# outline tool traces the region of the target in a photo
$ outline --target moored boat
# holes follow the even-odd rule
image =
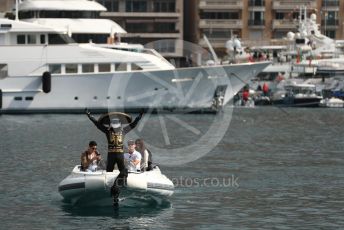
[[[0,37],[0,81],[1,99],[0,113],[82,113],[85,107],[97,112],[107,112],[111,110],[125,110],[129,112],[139,111],[144,108],[153,109],[165,109],[169,111],[204,110],[216,111],[231,100],[236,93],[251,79],[269,64],[268,62],[227,65],[204,66],[189,68],[176,68],[153,50],[145,49],[138,52],[104,48],[89,44],[80,44],[73,42],[67,34],[50,28],[31,23],[16,20],[0,19],[1,32]]]

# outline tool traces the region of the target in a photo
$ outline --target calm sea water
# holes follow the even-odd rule
[[[131,133],[129,137],[143,136],[151,146],[161,150],[161,155],[155,151],[154,158],[160,165],[162,170],[176,185],[176,193],[163,205],[152,204],[147,207],[114,209],[110,208],[77,208],[64,203],[57,190],[58,183],[69,174],[73,167],[79,163],[80,153],[91,139],[95,139],[105,157],[105,137],[87,119],[85,115],[38,115],[20,116],[0,115],[0,148],[1,154],[0,169],[0,229],[240,229],[339,229],[344,227],[344,110],[320,109],[280,109],[272,107],[250,109],[234,109],[232,116],[230,107],[221,115],[150,115],[141,130]],[[225,124],[231,118],[230,126],[211,126],[220,117]],[[163,153],[164,148],[171,152],[170,157]],[[185,159],[178,150],[185,149]],[[210,148],[212,142],[216,144],[214,148]]]

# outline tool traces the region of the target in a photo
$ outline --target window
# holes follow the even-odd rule
[[[94,72],[94,64],[82,64],[82,72],[85,73],[89,73]]]
[[[78,71],[78,65],[76,64],[67,64],[66,63],[65,68],[66,73],[77,73]]]
[[[202,31],[208,38],[212,38],[227,39],[231,37],[231,31],[227,30],[215,29],[206,29]],[[235,34],[239,34],[234,31],[233,32]]]
[[[201,18],[204,19],[236,19],[234,20],[239,19],[239,13],[237,12],[205,12],[201,13]]]
[[[147,12],[147,1],[143,0],[127,0],[126,3],[126,12]]]
[[[131,68],[133,71],[137,70],[135,71],[139,70],[142,70],[142,68],[136,64],[134,63],[132,63]]]
[[[159,33],[174,33],[176,32],[176,28],[175,23],[155,23],[154,27],[154,29],[155,27],[154,32]]]
[[[25,44],[26,43],[25,40],[25,35],[17,35],[17,44]]]
[[[8,68],[7,64],[0,64],[0,79],[4,78],[8,76]]]
[[[154,45],[154,50],[155,48],[158,52],[165,53],[174,53],[175,51],[175,40],[171,40],[168,39],[164,40],[160,40],[155,42]]]
[[[126,71],[127,69],[127,64],[125,63],[119,63],[115,64],[115,70],[118,71]]]
[[[175,0],[159,0],[154,2],[154,12],[175,12],[176,10]]]
[[[33,101],[33,97],[32,96],[28,96],[24,98],[26,99],[24,100],[29,101]]]
[[[43,34],[41,35],[40,36],[40,44],[45,44],[46,43],[46,39],[44,34]]]
[[[52,74],[60,74],[61,72],[61,65],[59,64],[51,64],[53,65],[49,65],[49,72]]]
[[[118,12],[119,10],[119,4],[118,0],[103,0],[99,1],[103,6],[107,8],[107,11],[112,12]]]
[[[326,30],[325,35],[329,37],[334,39],[336,36],[336,31],[334,30]]]
[[[72,43],[74,42],[72,38],[71,39],[68,35],[56,34],[49,34],[48,37],[48,43],[51,44],[65,44]]]
[[[22,101],[22,97],[18,96],[17,96],[13,98],[15,99],[13,100],[18,101]]]
[[[36,44],[36,35],[32,34],[28,34],[30,35],[27,35],[28,40],[28,44]]]
[[[325,0],[322,2],[322,6],[325,7],[338,7],[339,5],[339,1],[337,0]]]
[[[128,32],[139,33],[141,32],[144,33],[150,32],[150,28],[149,23],[145,23],[141,22],[142,23],[126,23],[126,27],[125,27]]]
[[[275,19],[279,20],[283,20],[284,18],[284,13],[280,12],[276,12],[275,17]]]
[[[101,72],[110,72],[111,70],[111,65],[108,63],[101,63],[103,64],[98,64],[98,71]]]

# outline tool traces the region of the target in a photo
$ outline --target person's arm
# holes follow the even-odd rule
[[[124,136],[126,134],[137,126],[138,123],[141,119],[144,113],[144,111],[141,111],[139,115],[139,116],[136,117],[134,121],[127,126],[123,128],[123,132]]]
[[[85,171],[88,167],[90,162],[88,160],[87,155],[86,153],[82,153],[81,158],[81,163],[83,171]]]
[[[136,154],[134,158],[131,158],[131,161],[136,167],[139,163],[140,165],[141,160],[141,156],[142,155],[138,154],[137,155]]]
[[[106,127],[99,123],[91,114],[87,108],[86,107],[85,112],[88,117],[96,127],[100,130],[105,133],[106,131]]]
[[[97,151],[95,151],[96,155],[97,162],[98,161],[102,160],[101,159],[101,156],[99,152]]]
[[[147,150],[145,148],[143,160],[144,164],[144,167],[148,167],[148,162],[149,154]]]

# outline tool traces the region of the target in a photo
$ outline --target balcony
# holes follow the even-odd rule
[[[259,20],[249,19],[248,21],[248,25],[249,27],[258,28],[262,28],[262,30],[265,26],[265,20]]]
[[[223,20],[205,19],[201,19],[199,23],[199,28],[204,29],[211,29],[215,28],[226,29],[233,29],[242,28],[243,25],[242,20],[238,19],[229,19]]]
[[[297,22],[292,20],[280,20],[274,19],[276,20],[273,20],[272,28],[275,29],[296,29]]]
[[[333,19],[329,19],[327,20],[323,20],[322,19],[321,24],[324,29],[326,26],[326,29],[334,29],[338,28],[339,24],[339,20]]]
[[[128,33],[124,35],[122,35],[123,37],[132,38],[143,38],[166,39],[182,39],[181,34],[179,33]]]
[[[312,1],[308,0],[274,0],[272,8],[275,10],[293,10],[298,7],[306,5],[308,9],[312,9],[317,8],[317,4],[315,0]]]
[[[202,10],[241,10],[243,6],[243,4],[241,0],[200,0],[199,7]]]
[[[265,1],[263,0],[249,0],[248,5],[250,7],[260,6],[265,7]]]
[[[322,7],[339,7],[339,0],[324,0],[322,3]]]
[[[265,1],[263,0],[249,0],[248,5],[248,9],[251,11],[264,11],[265,9]]]
[[[231,37],[217,38],[209,38],[208,36],[208,39],[213,48],[218,49],[225,49],[225,45],[226,43],[230,38]],[[199,45],[203,47],[207,47],[208,49],[208,46],[204,39],[202,38],[201,40],[200,38]]]
[[[322,4],[322,10],[325,11],[339,11],[340,9],[339,1],[323,1]]]
[[[129,18],[127,17],[134,18],[153,18],[151,17],[158,18],[179,18],[181,15],[181,13],[173,12],[131,12],[101,12],[101,16],[104,17],[120,17]]]

